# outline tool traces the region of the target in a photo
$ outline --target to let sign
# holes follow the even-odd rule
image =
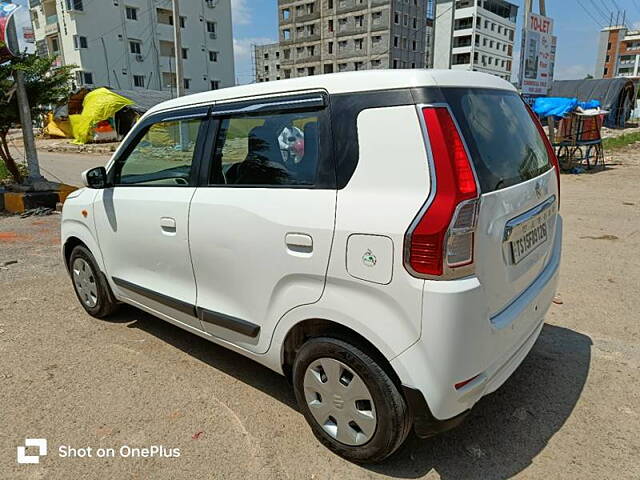
[[[555,62],[556,38],[553,34],[553,22],[551,18],[531,13],[527,20],[522,41],[520,72],[521,91],[524,95],[537,96],[546,95],[553,81],[553,73]]]

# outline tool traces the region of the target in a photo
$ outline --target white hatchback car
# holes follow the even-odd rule
[[[562,221],[558,211],[560,197],[558,163],[538,121],[509,83],[485,74],[458,71],[398,70],[342,73],[250,85],[193,95],[160,104],[143,117],[107,165],[84,172],[86,188],[73,193],[64,205],[62,229],[63,254],[78,297],[88,314],[104,318],[124,301],[180,327],[244,355],[291,379],[299,406],[320,442],[354,462],[380,462],[399,448],[412,428],[425,438],[457,425],[479,399],[497,389],[511,375],[536,342],[556,288],[561,251]]]

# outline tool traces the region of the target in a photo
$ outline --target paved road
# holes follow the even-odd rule
[[[59,217],[36,218],[0,217],[0,262],[18,260],[0,272],[0,478],[13,479],[151,479],[338,479],[367,478],[492,479],[518,478],[579,479],[639,479],[640,473],[640,327],[638,309],[640,286],[640,151],[624,150],[624,164],[593,175],[564,175],[561,210],[566,222],[560,291],[564,304],[553,304],[539,340],[524,363],[501,389],[479,402],[462,427],[426,442],[411,438],[401,451],[383,465],[361,467],[342,460],[324,449],[310,433],[285,379],[257,364],[133,308],[123,308],[118,315],[104,322],[88,317],[77,302],[59,255]],[[181,449],[178,458],[95,458],[95,448],[143,447],[153,445]],[[17,465],[15,448],[27,438],[47,437],[50,451],[38,465]],[[60,458],[59,446],[93,447],[93,458]]]
[[[81,186],[81,173],[90,168],[106,164],[111,157],[107,155],[94,155],[71,153],[52,153],[44,151],[39,151],[38,153],[41,170],[42,173],[47,179],[76,186]],[[16,159],[21,159],[25,157],[22,149],[12,145],[11,150]]]

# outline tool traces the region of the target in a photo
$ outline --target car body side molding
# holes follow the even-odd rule
[[[241,334],[253,338],[257,337],[260,331],[260,326],[254,324],[250,322],[234,317],[217,312],[212,311],[199,307],[197,307],[198,318],[203,322],[209,323]]]

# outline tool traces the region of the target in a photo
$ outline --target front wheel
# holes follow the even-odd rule
[[[412,418],[407,404],[398,387],[383,368],[366,352],[344,341],[327,337],[319,337],[307,341],[297,353],[293,370],[293,379],[295,394],[300,408],[318,440],[335,453],[351,461],[362,463],[377,463],[390,456],[402,445],[412,427]]]
[[[90,251],[86,247],[79,245],[74,248],[69,259],[69,268],[75,292],[78,299],[85,310],[92,316],[99,318],[104,318],[116,311],[118,305],[113,296],[107,283]]]

